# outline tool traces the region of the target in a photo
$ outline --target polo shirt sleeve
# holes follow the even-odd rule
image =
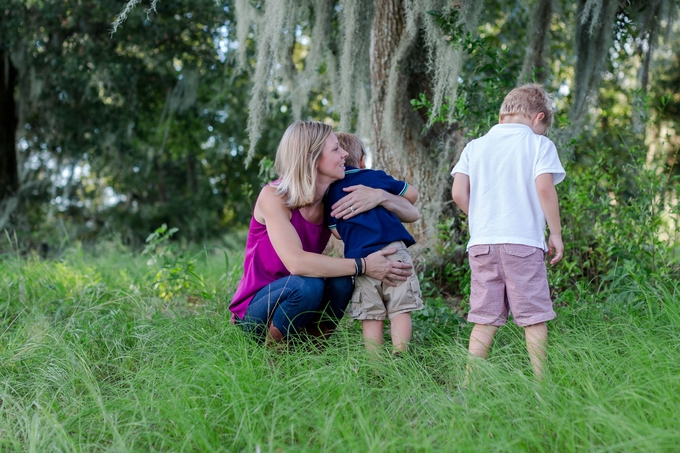
[[[334,203],[338,200],[337,196],[334,197],[334,191],[332,187],[331,187],[328,192],[325,196],[323,201],[324,203],[324,216],[326,224],[329,229],[335,229],[337,226],[337,219],[330,215],[332,210],[331,208]]]
[[[402,196],[408,188],[408,183],[396,179],[381,170],[373,170],[370,175],[373,183],[370,187],[382,189],[394,195]]]
[[[458,173],[464,174],[469,176],[470,173],[469,168],[469,155],[470,149],[473,143],[471,142],[467,144],[462,153],[459,160],[453,168],[451,172],[451,176],[455,178],[455,174]]]
[[[541,137],[541,145],[540,143],[534,174],[534,178],[546,173],[552,173],[553,177],[553,183],[556,185],[564,180],[566,176],[566,173],[561,163],[554,143],[549,139],[545,137]]]

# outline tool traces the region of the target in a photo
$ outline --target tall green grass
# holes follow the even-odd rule
[[[401,359],[370,360],[364,353],[359,329],[347,322],[324,348],[294,342],[282,351],[266,350],[231,324],[226,306],[238,277],[239,257],[217,249],[191,255],[193,275],[175,273],[173,279],[189,281],[170,297],[162,296],[158,279],[160,263],[110,244],[91,255],[76,248],[51,261],[8,253],[0,258],[0,451],[244,451],[248,452],[327,451],[387,452],[414,451],[677,451],[680,440],[680,293],[677,282],[651,283],[633,279],[603,301],[585,294],[559,309],[558,319],[550,324],[550,356],[546,379],[539,384],[532,377],[521,330],[509,325],[500,330],[488,362],[474,364],[474,385],[467,391],[458,390],[465,371],[467,326],[456,335],[438,333],[436,327]]]

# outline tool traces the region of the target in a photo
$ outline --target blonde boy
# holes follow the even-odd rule
[[[347,193],[342,189],[353,186],[360,185],[383,190],[407,198],[413,205],[417,198],[417,191],[405,182],[396,180],[382,171],[365,168],[365,151],[362,141],[353,134],[337,133],[338,144],[347,152],[345,178],[332,184],[326,196],[327,222],[335,236],[344,241],[345,258],[360,258],[375,251],[388,249],[397,250],[393,253],[385,256],[389,259],[413,264],[407,247],[416,243],[395,214],[380,206],[348,219],[330,217],[330,207]],[[353,319],[361,320],[366,350],[377,350],[383,344],[383,325],[386,318],[390,319],[391,338],[395,354],[406,350],[411,339],[412,331],[410,312],[421,309],[423,305],[417,276],[413,274],[404,282],[396,282],[395,286],[387,285],[376,279],[363,275],[355,277],[355,287],[350,306],[350,315]]]
[[[451,197],[468,216],[470,240],[467,246],[472,274],[469,321],[476,323],[470,336],[469,351],[474,356],[486,358],[498,327],[504,325],[511,310],[515,324],[524,327],[528,352],[535,375],[542,379],[547,340],[547,328],[545,323],[555,317],[549,291],[545,261],[546,252],[553,257],[549,263],[555,264],[562,259],[564,248],[561,233],[558,199],[554,185],[562,181],[566,175],[552,141],[543,135],[552,122],[553,116],[550,98],[540,85],[530,84],[512,90],[506,97],[500,109],[500,121],[486,135],[469,143],[451,173],[454,178]],[[545,242],[546,220],[550,231],[549,241]]]

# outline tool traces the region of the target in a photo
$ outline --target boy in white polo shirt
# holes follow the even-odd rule
[[[469,143],[451,173],[454,178],[452,193],[454,201],[468,216],[470,240],[467,246],[472,277],[468,321],[476,323],[470,337],[469,352],[477,357],[486,358],[498,327],[505,324],[510,309],[515,323],[524,328],[528,352],[535,375],[541,380],[546,355],[547,333],[546,322],[555,317],[549,291],[545,261],[546,251],[552,258],[549,263],[555,264],[561,260],[564,252],[557,195],[554,185],[562,181],[566,176],[553,142],[543,135],[552,122],[553,116],[550,98],[540,85],[530,84],[512,90],[505,98],[500,110],[500,121],[486,135]],[[550,231],[549,241],[545,242],[546,220]]]

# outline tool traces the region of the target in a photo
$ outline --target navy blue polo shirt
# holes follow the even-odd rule
[[[362,185],[372,188],[384,190],[392,194],[402,196],[409,186],[406,182],[397,180],[380,170],[360,169],[347,166],[344,179],[334,182],[329,188],[324,201],[326,221],[330,229],[336,228],[344,243],[345,248],[344,252],[346,258],[361,258],[381,249],[395,241],[403,241],[407,247],[416,243],[412,237],[395,214],[381,206],[375,208],[346,220],[330,217],[331,206],[348,193],[343,191],[343,188],[356,185]]]

